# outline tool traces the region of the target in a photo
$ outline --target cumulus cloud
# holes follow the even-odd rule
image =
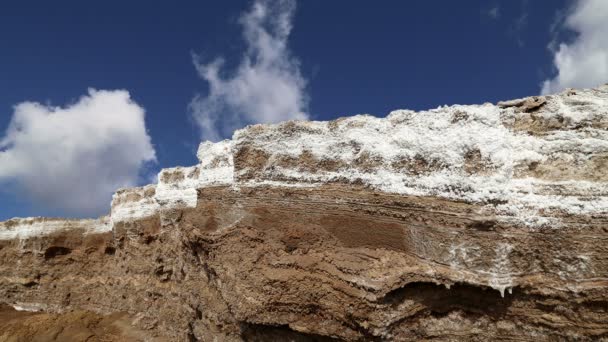
[[[259,0],[254,2],[252,8],[240,17],[239,22],[243,29],[243,34],[247,48],[236,70],[224,77],[222,71],[225,62],[221,57],[209,63],[203,63],[198,56],[194,56],[194,63],[201,78],[208,82],[210,92],[205,96],[195,96],[190,105],[191,113],[201,130],[202,137],[209,140],[217,140],[229,136],[234,130],[253,123],[271,123],[293,119],[307,119],[308,98],[306,92],[306,81],[300,73],[298,60],[292,56],[287,46],[295,9],[295,0]]]
[[[144,109],[134,102],[126,90],[100,91],[90,89],[87,95],[82,97],[75,103],[62,108],[48,106],[33,102],[24,102],[15,106],[13,116],[5,135],[0,141],[0,184],[12,184],[35,205],[73,215],[90,216],[107,213],[113,192],[120,187],[137,185],[141,166],[147,162],[155,161],[155,152],[145,126]]]
[[[577,34],[575,39],[569,43],[559,43],[553,42],[549,45],[553,50],[554,55],[553,60],[557,73],[553,78],[545,80],[542,85],[542,94],[554,93],[570,87],[576,88],[597,86],[608,81],[608,1],[602,0],[578,0],[566,15],[560,26]]]

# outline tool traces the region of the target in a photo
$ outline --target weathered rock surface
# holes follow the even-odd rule
[[[8,305],[50,313],[91,312],[100,315],[124,313],[133,317],[135,326],[153,337],[174,340],[230,341],[419,340],[608,340],[608,85],[597,89],[569,91],[557,95],[502,102],[497,105],[443,107],[426,112],[396,111],[383,119],[360,115],[328,122],[288,122],[277,125],[255,125],[236,132],[231,141],[200,144],[198,165],[163,170],[156,185],[117,191],[110,216],[96,220],[15,219],[0,223],[0,300]]]

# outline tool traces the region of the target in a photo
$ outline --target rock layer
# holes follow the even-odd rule
[[[500,340],[608,339],[608,193],[606,171],[608,160],[608,86],[587,90],[570,90],[558,95],[508,101],[493,105],[443,107],[426,112],[396,111],[383,119],[360,115],[328,122],[289,122],[276,125],[255,125],[236,132],[232,140],[200,144],[198,165],[163,170],[156,185],[118,191],[114,197],[110,216],[96,220],[16,219],[0,223],[0,297],[5,304],[52,313],[82,310],[103,314],[129,313],[137,326],[154,336],[173,340],[298,340]]]

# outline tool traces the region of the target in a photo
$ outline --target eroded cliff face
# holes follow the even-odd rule
[[[10,305],[59,314],[77,310],[103,315],[128,313],[137,328],[158,339],[214,341],[329,340],[494,340],[608,339],[608,93],[608,86],[587,90],[570,90],[558,95],[515,100],[492,105],[442,107],[427,112],[395,111],[385,118],[358,116],[327,122],[288,122],[277,125],[255,125],[236,132],[232,140],[200,144],[198,165],[163,170],[156,185],[118,191],[114,197],[110,216],[96,220],[15,219],[0,224],[0,300]]]

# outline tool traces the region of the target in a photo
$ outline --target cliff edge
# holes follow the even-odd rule
[[[160,340],[307,341],[379,341],[429,339],[505,340],[608,339],[608,85],[595,89],[569,90],[557,95],[532,97],[493,104],[446,106],[427,111],[397,110],[383,118],[361,115],[324,122],[291,121],[275,125],[252,125],[236,132],[231,140],[199,145],[199,165],[161,170],[156,184],[116,192],[109,216],[88,220],[65,220],[41,218],[14,219],[0,223],[0,302],[19,308],[60,315],[78,310],[99,315],[126,314],[137,329]],[[8,333],[0,332],[0,339],[9,339]]]

